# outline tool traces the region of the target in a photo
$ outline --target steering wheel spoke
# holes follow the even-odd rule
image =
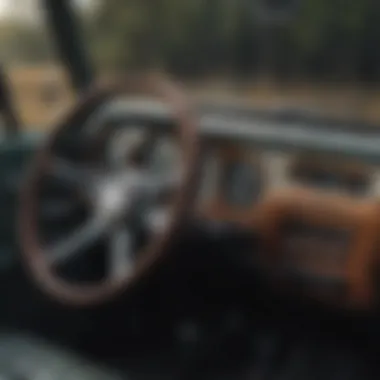
[[[162,196],[170,193],[180,186],[183,175],[181,171],[177,171],[172,173],[161,175],[163,174],[155,174],[148,171],[145,175],[145,179],[143,184],[143,188],[152,199],[158,199]]]
[[[137,128],[132,128],[128,127],[124,130],[122,129],[115,132],[112,138],[109,151],[107,157],[108,164],[113,168],[124,168],[126,164],[134,165],[136,167],[141,167],[145,165],[154,146],[155,141],[154,134],[148,132],[145,128],[141,126]]]
[[[122,278],[130,274],[133,270],[134,259],[133,257],[134,253],[133,250],[134,240],[134,236],[130,230],[126,225],[120,224],[110,233],[109,238],[108,272],[109,278],[117,279]]]
[[[67,160],[55,157],[51,159],[51,163],[49,166],[49,174],[55,178],[62,181],[62,182],[71,186],[81,187],[85,185],[89,185],[94,179],[97,173],[96,168],[83,167],[76,164],[71,163]]]
[[[111,227],[109,221],[99,217],[94,217],[75,230],[70,236],[55,244],[55,246],[48,249],[49,255],[49,260],[52,264],[57,265],[62,264],[69,260],[71,257],[75,256],[80,252],[91,247],[91,245],[104,236]]]
[[[167,228],[170,222],[171,216],[170,210],[168,206],[169,205],[159,204],[145,211],[143,217],[143,224],[149,234],[156,236],[162,234]]]

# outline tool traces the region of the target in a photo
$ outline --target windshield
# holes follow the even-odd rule
[[[81,18],[85,44],[99,76],[106,76],[118,71],[152,68],[166,71],[182,79],[198,96],[217,98],[237,98],[253,106],[264,108],[289,109],[325,115],[340,119],[380,123],[380,94],[376,87],[380,77],[380,56],[379,3],[368,0],[355,1],[315,0],[281,2],[258,0],[194,0],[190,1],[162,0],[153,2],[125,0],[76,0],[74,4]],[[11,64],[10,76],[15,84],[16,97],[27,125],[43,125],[59,110],[70,102],[72,95],[59,60],[55,56],[54,44],[46,27],[36,0],[22,0],[22,8],[17,1],[1,0],[2,27],[7,33],[1,33],[0,46],[2,61]],[[276,4],[290,4],[286,17],[277,17]],[[42,102],[39,109],[33,102]]]
[[[194,0],[190,1],[162,0],[154,2],[114,0],[97,1],[97,8],[92,14],[87,42],[91,45],[92,52],[99,69],[104,71],[120,68],[151,66],[162,68],[187,81],[197,92],[215,97],[238,97],[254,106],[274,108],[290,108],[345,119],[380,123],[380,94],[376,87],[380,77],[380,31],[379,27],[380,3],[368,0],[355,1],[317,0],[294,1],[260,1],[265,6],[259,7],[260,0]],[[287,17],[276,18],[276,6],[287,3],[291,11]],[[273,13],[266,12],[265,5],[272,6]]]
[[[18,117],[25,129],[34,130],[43,130],[49,127],[58,115],[71,105],[74,99],[74,93],[71,87],[67,71],[58,54],[54,38],[47,24],[41,1],[37,0],[0,0],[0,62],[6,77],[14,107]],[[73,4],[79,12],[82,8],[82,1],[74,1]]]

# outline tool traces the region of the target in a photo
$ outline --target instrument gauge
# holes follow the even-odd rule
[[[208,153],[205,157],[202,162],[200,173],[200,184],[201,182],[199,198],[201,202],[208,202],[214,199],[217,193],[220,174],[220,162],[217,156],[212,153]]]
[[[261,180],[261,172],[257,165],[247,162],[230,162],[227,166],[223,178],[223,183],[222,183],[224,198],[230,205],[242,207],[248,207],[255,204],[261,192],[262,181]]]

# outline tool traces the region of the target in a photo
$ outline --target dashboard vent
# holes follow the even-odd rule
[[[367,194],[369,189],[371,176],[369,170],[347,166],[339,166],[329,162],[319,162],[317,163],[307,163],[307,162],[296,164],[292,169],[291,174],[291,178],[301,184],[306,186],[324,190],[328,190],[341,192],[355,196],[362,196]]]

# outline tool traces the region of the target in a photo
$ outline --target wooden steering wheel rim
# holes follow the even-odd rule
[[[197,120],[187,100],[181,90],[171,82],[155,76],[146,76],[119,80],[115,82],[96,86],[87,91],[74,107],[58,125],[37,153],[32,164],[30,173],[22,189],[20,196],[19,231],[22,259],[28,272],[43,291],[62,303],[74,306],[90,306],[105,302],[121,293],[134,284],[152,268],[163,255],[178,234],[180,228],[191,206],[196,194],[197,165],[199,144],[197,129]],[[154,239],[140,255],[135,264],[133,273],[121,278],[111,281],[105,280],[95,284],[74,285],[60,278],[48,261],[40,240],[37,220],[38,210],[37,193],[40,181],[49,162],[53,146],[63,130],[81,121],[83,117],[90,114],[105,102],[117,96],[128,94],[159,97],[170,105],[173,110],[173,120],[178,123],[179,142],[183,159],[183,178],[173,202],[171,222],[165,233]]]

